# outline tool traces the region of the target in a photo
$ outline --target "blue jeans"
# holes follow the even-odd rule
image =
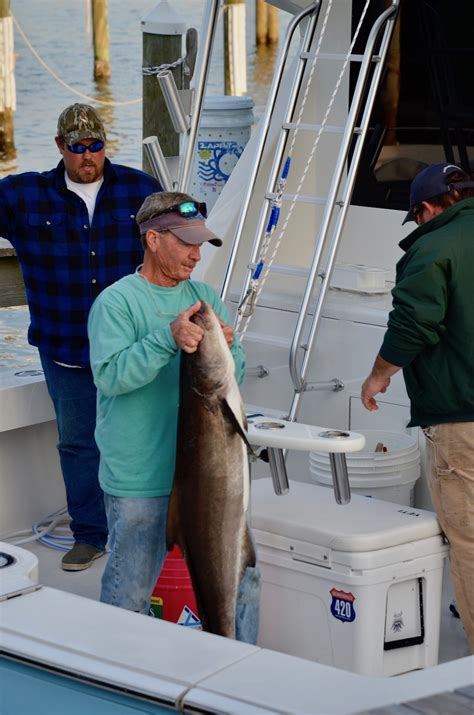
[[[111,550],[102,579],[101,601],[113,605],[144,614],[149,613],[150,600],[156,582],[161,571],[166,554],[166,521],[169,497],[132,498],[118,497],[105,493],[104,497],[110,534],[109,543]],[[241,581],[237,600],[236,619],[236,638],[241,641],[253,644],[257,641],[259,617],[260,575],[257,567],[247,568]]]
[[[65,485],[68,509],[71,520],[71,527],[76,543],[88,543],[98,549],[104,549],[107,541],[107,524],[102,491],[98,480],[99,452],[95,442],[94,434],[96,421],[96,391],[90,368],[65,368],[40,354],[41,361],[49,393],[55,409],[59,436],[58,448],[62,473]]]

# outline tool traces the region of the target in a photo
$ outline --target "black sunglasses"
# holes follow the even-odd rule
[[[77,143],[70,145],[66,145],[68,149],[71,153],[78,154],[83,154],[87,151],[90,151],[92,153],[96,153],[102,150],[105,146],[105,142],[101,140],[92,143],[88,146],[82,143]]]
[[[200,215],[205,219],[207,216],[207,208],[205,203],[193,201],[185,201],[167,208],[156,215],[159,216],[168,213],[177,212],[181,216],[185,218],[192,218]]]

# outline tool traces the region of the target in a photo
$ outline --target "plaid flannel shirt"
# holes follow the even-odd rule
[[[15,248],[23,274],[30,313],[29,342],[51,359],[67,364],[89,366],[89,350],[87,334],[87,317],[93,301],[104,288],[134,270],[142,260],[143,253],[135,216],[145,197],[162,188],[154,178],[138,170],[115,164],[106,159],[104,167],[104,181],[98,192],[92,224],[90,224],[86,205],[80,197],[67,189],[62,161],[52,171],[41,173],[32,172],[9,176],[0,181],[0,235],[9,240]]]

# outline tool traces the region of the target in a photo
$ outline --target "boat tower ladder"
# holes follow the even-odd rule
[[[322,206],[322,217],[315,237],[314,250],[298,312],[295,329],[289,352],[289,369],[294,391],[287,419],[292,422],[297,420],[302,395],[308,391],[318,389],[318,383],[307,383],[309,361],[322,316],[322,311],[353,189],[372,110],[398,13],[401,0],[396,0],[375,19],[368,33],[364,53],[354,54],[353,48],[370,2],[366,3],[346,55],[319,51],[332,1],[327,0],[325,16],[319,29],[323,0],[316,0],[301,11],[290,23],[276,64],[273,82],[269,92],[265,113],[260,120],[259,133],[221,291],[221,297],[225,300],[229,291],[246,220],[265,149],[269,141],[269,131],[275,106],[284,85],[282,79],[288,63],[290,43],[297,29],[303,28],[299,56],[293,64],[294,73],[291,79],[284,119],[277,131],[277,139],[272,146],[272,161],[247,271],[241,290],[235,326],[242,338],[247,326],[241,328],[242,321],[250,319],[267,275],[271,269],[276,248],[268,263],[269,244],[279,218],[280,206],[289,204],[289,215],[298,203],[314,204]],[[327,123],[330,105],[321,123],[311,124],[299,122],[302,115],[301,106],[305,103],[317,60],[344,62],[330,104],[334,98],[348,63],[357,63],[359,67],[358,77],[347,112],[345,126],[334,126]],[[314,150],[322,134],[339,134],[341,138],[327,196],[304,195],[299,193],[300,183],[296,194],[284,193],[296,132],[305,142],[311,132],[316,138],[304,174],[313,158]],[[288,490],[284,483],[279,487],[279,494]],[[275,266],[275,273],[282,273],[281,266]],[[288,221],[288,214],[283,229],[283,234]]]

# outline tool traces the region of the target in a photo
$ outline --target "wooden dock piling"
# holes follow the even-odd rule
[[[256,0],[256,44],[261,45],[274,44],[278,43],[279,35],[278,13],[278,9],[275,7],[266,3],[265,0]]]
[[[186,30],[186,25],[175,11],[171,8],[166,0],[162,0],[159,4],[148,13],[141,21],[143,36],[143,68],[156,67],[174,62],[182,56],[182,37]],[[143,138],[157,135],[164,157],[179,157],[179,136],[173,127],[156,74],[143,75]],[[179,90],[183,87],[183,65],[181,64],[171,70]],[[143,151],[143,168],[145,172],[152,173],[147,156]]]
[[[0,0],[0,159],[5,160],[14,158],[16,154],[14,142],[14,112],[16,108],[16,98],[14,68],[13,37],[13,27],[10,9],[10,0]]]
[[[246,42],[245,39],[245,0],[224,0],[224,93],[227,95],[240,96],[245,95],[247,88]]]
[[[108,79],[110,75],[109,38],[108,7],[108,0],[91,0],[92,6],[93,39],[94,53],[94,79],[99,80]]]
[[[279,39],[279,25],[278,8],[271,5],[267,5],[267,44],[277,44]]]

